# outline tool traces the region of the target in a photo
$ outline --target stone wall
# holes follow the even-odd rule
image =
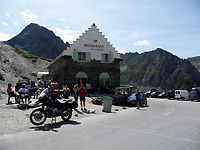
[[[77,62],[73,61],[70,57],[62,57],[62,60],[57,61],[57,63],[55,63],[49,67],[49,72],[55,76],[59,75],[61,83],[62,84],[67,84],[71,89],[76,83],[76,79],[75,77],[77,73],[81,71],[85,72],[88,76],[88,80],[91,84],[95,91],[96,90],[99,88],[99,75],[104,72],[106,72],[110,75],[111,79],[111,88],[115,89],[113,88],[120,86],[120,66],[119,61],[115,60],[114,62],[110,63],[101,63],[101,61],[92,60],[91,62]]]

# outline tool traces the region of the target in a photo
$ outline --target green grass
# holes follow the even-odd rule
[[[48,58],[40,57],[26,52],[20,49],[6,43],[7,45],[15,49],[15,51],[19,53],[20,54],[21,54],[26,58],[30,59],[34,59],[33,61],[36,62],[37,60],[36,59],[40,59],[39,58],[46,61],[50,62],[54,61],[52,59]]]

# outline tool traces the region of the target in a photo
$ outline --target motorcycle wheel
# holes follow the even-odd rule
[[[68,121],[72,116],[72,109],[68,108],[65,110],[63,110],[67,112],[65,112],[61,115],[61,117],[64,121]]]
[[[35,109],[35,111],[34,109],[30,115],[30,122],[35,125],[40,125],[44,123],[45,122],[47,118],[47,114],[41,109]]]

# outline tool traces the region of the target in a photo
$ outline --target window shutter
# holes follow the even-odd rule
[[[112,52],[110,55],[109,53],[109,62],[113,62],[114,60]]]
[[[86,55],[86,61],[89,62],[91,61],[91,52],[87,52]]]
[[[79,52],[75,51],[73,53],[73,59],[74,61],[78,61],[78,53]]]
[[[105,62],[105,54],[102,53],[102,62]]]

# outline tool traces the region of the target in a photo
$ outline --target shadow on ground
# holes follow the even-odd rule
[[[63,121],[54,123],[50,123],[39,126],[34,126],[29,128],[32,129],[36,131],[49,131],[58,132],[57,128],[58,129],[62,127],[60,126],[66,125],[70,125],[68,124],[73,125],[78,125],[82,123],[72,120],[68,120],[70,121]]]

